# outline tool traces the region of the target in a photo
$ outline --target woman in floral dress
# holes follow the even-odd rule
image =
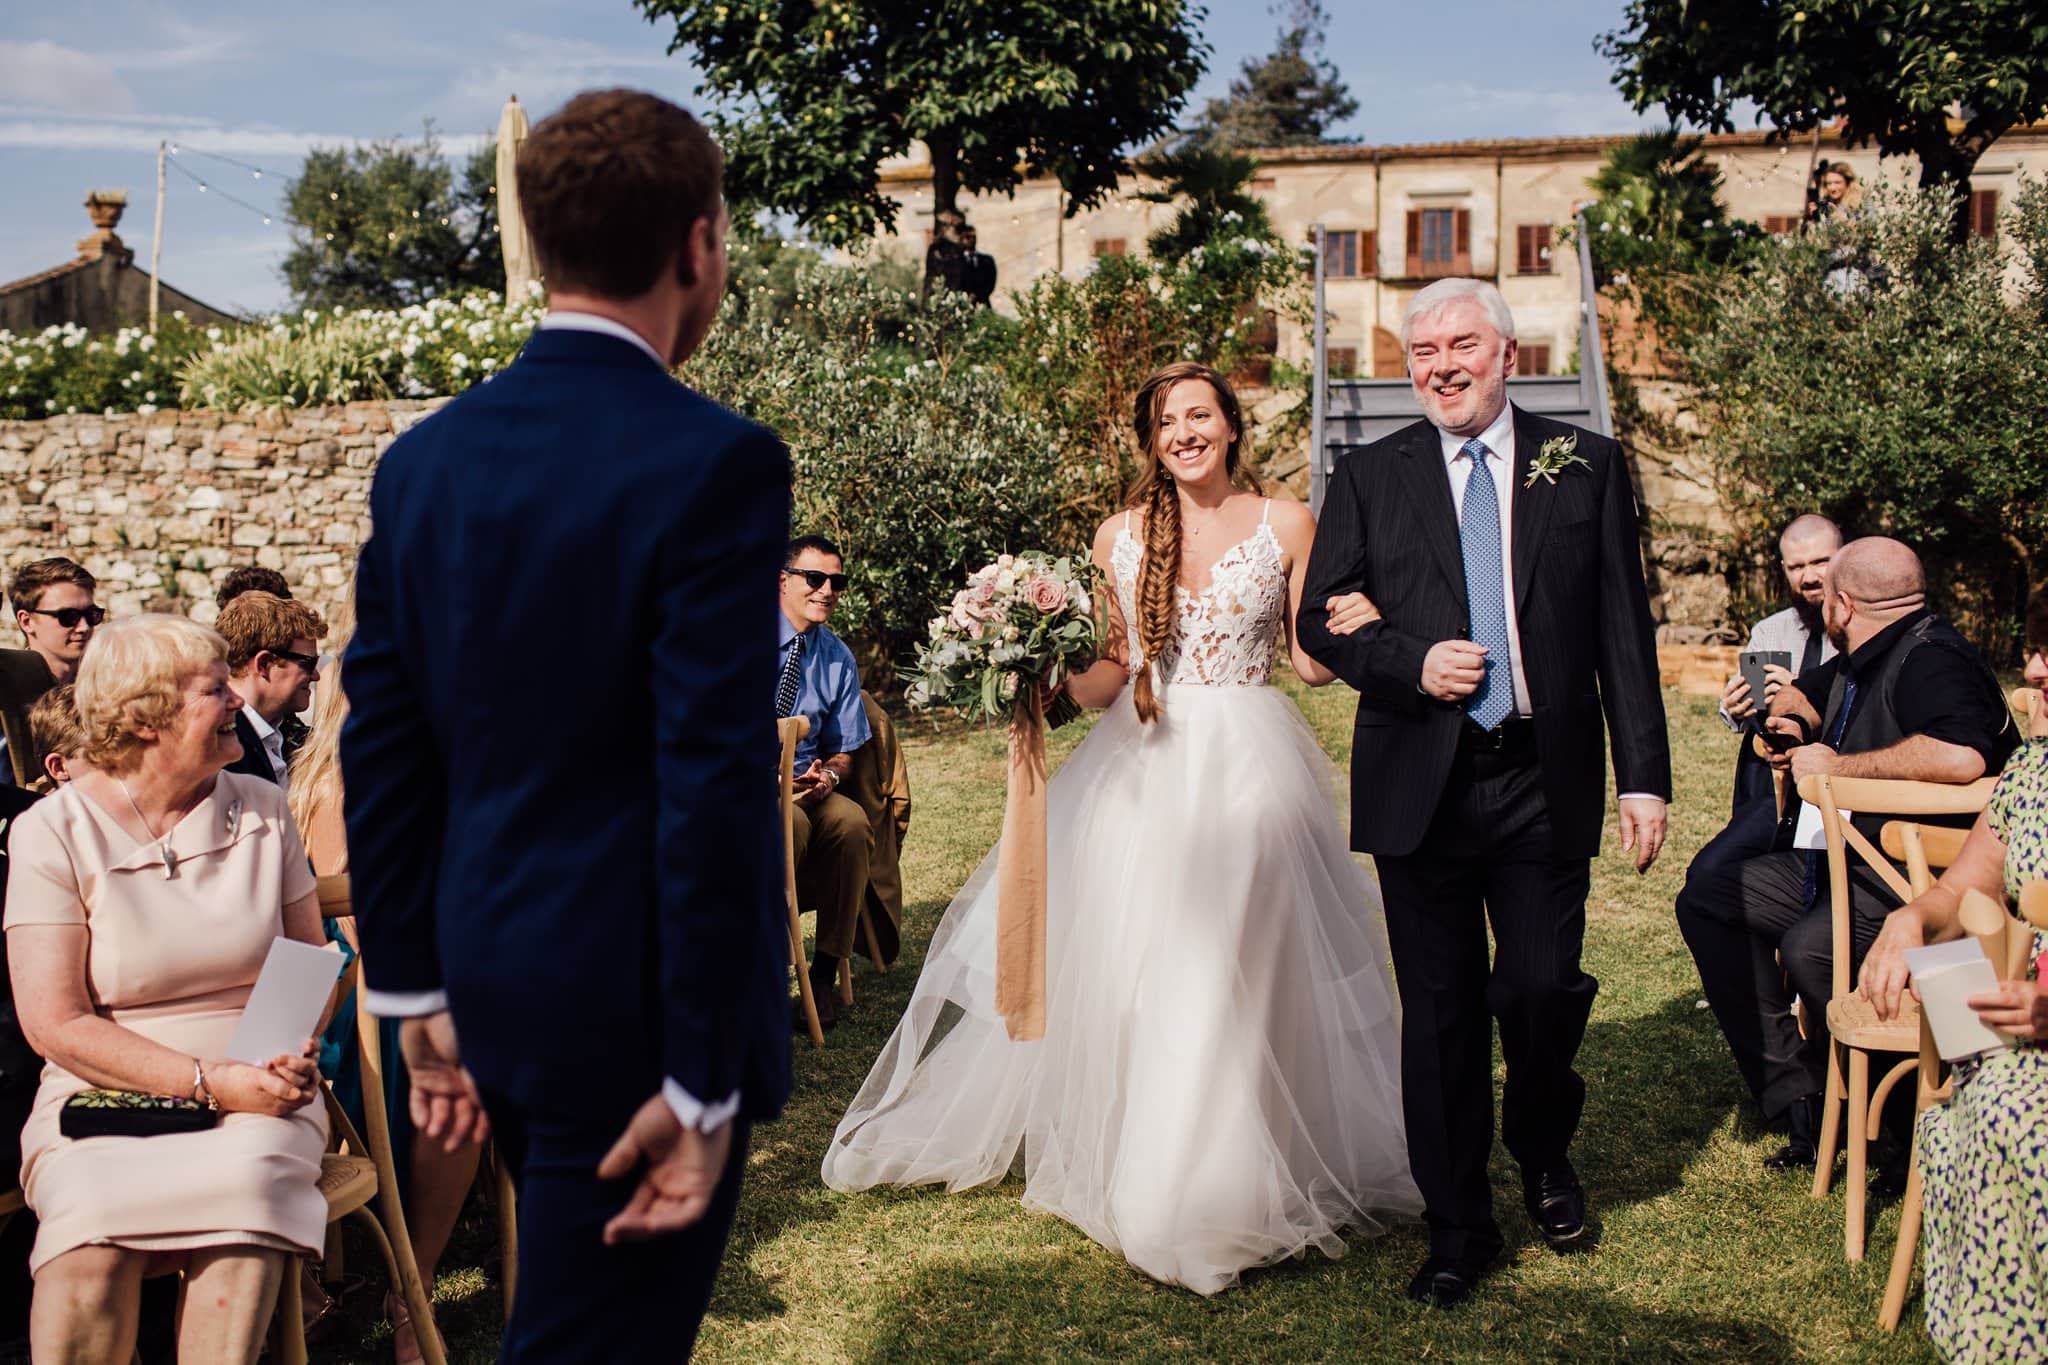
[[[2048,1360],[2048,1116],[2048,1049],[2036,1039],[2036,1019],[2048,1016],[2048,995],[2031,963],[2024,979],[2005,983],[1997,996],[1974,1001],[1983,1021],[2019,1039],[2013,1047],[1956,1065],[1952,1099],[1919,1115],[1915,1141],[1924,1187],[1925,1320],[1932,1343],[1951,1362]],[[1928,893],[1892,915],[1865,964],[1859,989],[1889,1018],[1906,983],[1902,949],[1957,936],[1960,899],[1971,888],[2015,906],[2024,883],[2048,878],[2048,715],[2037,717],[2027,741],[2015,751],[1957,861]],[[2037,687],[2048,682],[2048,596],[2029,604],[2027,677]],[[2048,949],[2048,935],[2036,935],[2034,953]]]

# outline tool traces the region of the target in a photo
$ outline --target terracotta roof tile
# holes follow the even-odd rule
[[[76,259],[64,264],[12,282],[0,285],[0,295],[18,292],[92,264],[94,262],[84,259]]]

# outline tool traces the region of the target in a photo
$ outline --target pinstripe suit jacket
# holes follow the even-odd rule
[[[1640,558],[1636,509],[1621,450],[1613,440],[1516,408],[1512,516],[1516,616],[1556,857],[1589,857],[1597,853],[1604,821],[1603,716],[1611,732],[1617,790],[1671,796],[1670,761],[1651,621]],[[1329,489],[1306,575],[1297,633],[1305,649],[1360,692],[1352,759],[1352,842],[1357,851],[1398,856],[1415,852],[1430,825],[1458,748],[1464,710],[1419,691],[1424,655],[1439,640],[1471,637],[1460,538],[1437,430],[1420,421],[1343,460]],[[1343,638],[1327,630],[1326,598],[1360,590],[1375,602],[1383,618]],[[1529,485],[1529,461],[1547,439],[1576,434],[1584,465]]]

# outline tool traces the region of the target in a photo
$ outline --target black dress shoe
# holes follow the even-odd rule
[[[1445,1308],[1452,1307],[1467,1298],[1491,1264],[1490,1260],[1462,1260],[1432,1255],[1415,1274],[1407,1289],[1407,1298],[1427,1306]]]
[[[1817,1161],[1818,1136],[1821,1123],[1822,1097],[1818,1094],[1796,1098],[1785,1112],[1790,1134],[1788,1140],[1780,1150],[1764,1160],[1766,1169],[1780,1172],[1814,1168]]]
[[[1554,1167],[1524,1174],[1525,1206],[1536,1229],[1551,1247],[1562,1250],[1579,1240],[1586,1233],[1586,1200],[1582,1186],[1568,1162]]]
[[[821,1029],[831,1030],[838,1021],[836,986],[832,983],[820,984],[814,974],[811,978],[813,1001],[817,1011]],[[808,1024],[799,999],[793,1008],[793,1026],[796,1032],[808,1032]]]

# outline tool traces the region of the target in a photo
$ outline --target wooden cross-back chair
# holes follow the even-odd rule
[[[779,746],[778,780],[783,856],[784,886],[792,967],[796,978],[801,1007],[813,1047],[823,1048],[824,1035],[803,952],[801,919],[796,886],[794,831],[795,806],[794,765],[797,746],[809,732],[810,722],[805,716],[778,718],[776,723]],[[850,995],[850,985],[842,985],[842,992]]]
[[[411,1317],[422,1355],[428,1365],[445,1365],[446,1353],[431,1312],[431,1296],[419,1275],[401,1201],[384,1095],[383,1059],[377,1023],[364,1006],[359,955],[340,977],[341,995],[354,995],[364,1116],[369,1138],[358,1132],[324,1079],[320,1087],[330,1120],[330,1142],[338,1149],[323,1156],[318,1184],[327,1204],[330,1235],[326,1263],[330,1278],[339,1278],[340,1258],[337,1230],[341,1220],[352,1217],[369,1233]],[[307,1360],[299,1269],[295,1258],[282,1278],[276,1320],[279,1359],[286,1365],[305,1365]],[[350,881],[345,875],[318,878],[322,914],[344,923],[344,933],[354,947]]]
[[[2034,941],[2033,929],[2048,929],[2048,882],[2036,881],[2022,888],[2021,911],[2026,924],[2016,923],[2003,907],[1974,889],[1965,893],[1960,915],[1962,929],[1978,940],[2002,981],[2023,977]],[[1901,1214],[1900,1227],[1879,1312],[1879,1324],[1885,1332],[1896,1331],[1900,1321],[1918,1251],[1924,1214],[1923,1176],[1915,1143]],[[1953,1088],[1943,1077],[1943,1065],[1930,1028],[1923,1017],[1917,1068],[1917,1112],[1947,1102]]]
[[[1845,813],[1904,817],[1917,826],[1916,817],[1972,817],[1983,809],[1997,780],[1988,776],[1966,785],[1811,775],[1798,782],[1798,795],[1819,810],[1826,839],[1831,935],[1831,997],[1825,1009],[1831,1047],[1812,1197],[1825,1198],[1831,1185],[1836,1154],[1847,1148],[1844,1247],[1847,1260],[1862,1261],[1867,1237],[1868,1159],[1882,1104],[1896,1084],[1912,1071],[1921,1044],[1917,1005],[1889,1021],[1878,1019],[1871,1003],[1854,993],[1850,967],[1852,951],[1851,859],[1865,867],[1903,903],[1916,894],[1906,876],[1852,824]],[[1905,1064],[1892,1066],[1873,1094],[1870,1072],[1873,1057],[1904,1056]],[[1846,1105],[1848,1132],[1844,1143],[1841,1118]],[[1920,834],[1923,858],[1928,836]]]

